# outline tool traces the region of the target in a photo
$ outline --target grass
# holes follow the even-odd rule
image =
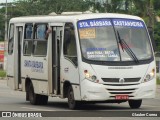
[[[6,77],[6,72],[4,70],[0,70],[0,77]]]
[[[158,76],[157,79],[157,85],[160,85],[160,78]]]

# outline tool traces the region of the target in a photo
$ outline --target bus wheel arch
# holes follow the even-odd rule
[[[43,95],[37,94],[35,93],[33,84],[30,78],[26,78],[25,84],[26,92],[26,99],[28,102],[29,100],[31,104],[34,105],[46,105],[48,102],[48,96],[47,95]]]
[[[36,105],[37,104],[36,97],[37,97],[35,93],[34,92],[34,87],[32,82],[30,78],[28,76],[25,81],[26,97],[27,102],[28,101],[30,101],[31,104]]]
[[[72,84],[68,81],[65,81],[63,85],[63,97],[66,98],[67,98],[68,94],[68,90],[71,85]]]

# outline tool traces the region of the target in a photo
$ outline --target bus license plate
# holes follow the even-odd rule
[[[129,98],[129,96],[127,95],[116,95],[115,98],[117,100],[128,100]]]

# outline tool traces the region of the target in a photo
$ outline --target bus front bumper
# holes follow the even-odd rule
[[[154,98],[155,97],[156,89],[156,80],[154,79],[145,83],[141,83],[137,85],[130,85],[120,86],[108,85],[96,83],[90,81],[86,79],[81,83],[81,99],[85,101],[102,101],[113,100],[117,100],[114,98],[118,95],[126,95],[130,98],[129,99],[135,100],[140,99],[150,98]]]

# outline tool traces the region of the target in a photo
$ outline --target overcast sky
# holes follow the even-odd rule
[[[0,0],[0,3],[5,3],[6,1],[6,0]],[[8,2],[12,2],[16,0],[7,0],[7,3]]]

